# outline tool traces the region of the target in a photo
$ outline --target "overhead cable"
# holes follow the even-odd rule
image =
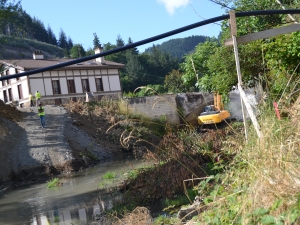
[[[155,41],[189,30],[202,26],[227,19],[229,19],[229,14],[216,17],[202,21],[179,28],[162,34],[149,38],[133,43],[114,49],[88,56],[77,59],[72,60],[58,64],[42,68],[32,70],[21,73],[11,75],[2,77],[0,77],[0,81],[15,78],[26,76],[47,71],[56,69],[68,66],[86,61],[98,58],[104,56],[119,52],[132,48],[146,44]],[[289,14],[300,14],[300,9],[290,9],[286,10],[271,10],[259,11],[237,12],[236,17],[256,16],[261,15],[266,15]]]

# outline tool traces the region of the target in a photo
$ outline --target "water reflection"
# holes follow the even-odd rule
[[[62,180],[63,186],[53,189],[48,189],[45,184],[37,184],[19,187],[12,187],[0,194],[0,224],[6,225],[35,224],[54,224],[59,225],[74,224],[91,224],[94,220],[99,224],[99,219],[104,211],[112,208],[113,204],[117,204],[121,199],[121,194],[113,193],[109,191],[120,184],[124,178],[125,173],[136,168],[150,164],[152,162],[147,162],[132,160],[129,163],[125,161],[116,161],[107,163],[82,171],[71,178]],[[103,175],[108,172],[116,172],[116,178],[111,180],[104,180]]]
[[[31,225],[47,225],[51,224],[60,225],[84,225],[92,223],[101,225],[101,216],[104,211],[103,209],[101,210],[102,207],[98,204],[90,207],[84,208],[75,209],[71,211],[65,210],[58,210],[57,208],[51,212],[48,212],[45,216],[44,214],[34,215],[32,221]]]

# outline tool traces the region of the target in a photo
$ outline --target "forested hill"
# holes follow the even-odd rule
[[[205,42],[208,37],[207,36],[203,36],[197,35],[199,36],[191,36],[184,38],[171,39],[171,40],[164,42],[161,44],[155,45],[155,47],[162,51],[169,53],[170,55],[179,59],[180,59],[186,54],[192,53],[195,49],[196,46],[200,43],[201,43]],[[154,47],[150,47],[145,50],[145,52],[151,52],[153,48]]]
[[[49,44],[47,43],[29,39],[3,35],[0,34],[0,59],[32,59],[32,53],[36,50],[41,50],[47,59],[48,58],[60,58],[64,57],[64,49],[61,48],[55,45]]]

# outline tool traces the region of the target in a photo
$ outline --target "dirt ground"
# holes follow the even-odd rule
[[[46,118],[46,129],[41,128],[36,107],[18,109],[0,101],[0,151],[1,155],[0,160],[0,190],[1,188],[1,183],[13,181],[20,182],[32,182],[44,176],[52,176],[59,173],[69,175],[73,172],[100,162],[123,156],[121,146],[117,140],[114,142],[105,136],[105,132],[99,137],[99,129],[92,123],[77,115],[69,113],[65,108],[56,106],[45,106]],[[105,124],[110,122],[103,121]]]

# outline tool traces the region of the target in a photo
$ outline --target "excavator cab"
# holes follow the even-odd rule
[[[198,117],[198,124],[200,125],[207,124],[211,124],[220,123],[227,118],[231,117],[230,116],[230,113],[226,110],[224,110],[224,106],[221,100],[221,95],[217,92],[215,92],[214,95],[214,105],[211,105],[205,106],[204,111]]]

